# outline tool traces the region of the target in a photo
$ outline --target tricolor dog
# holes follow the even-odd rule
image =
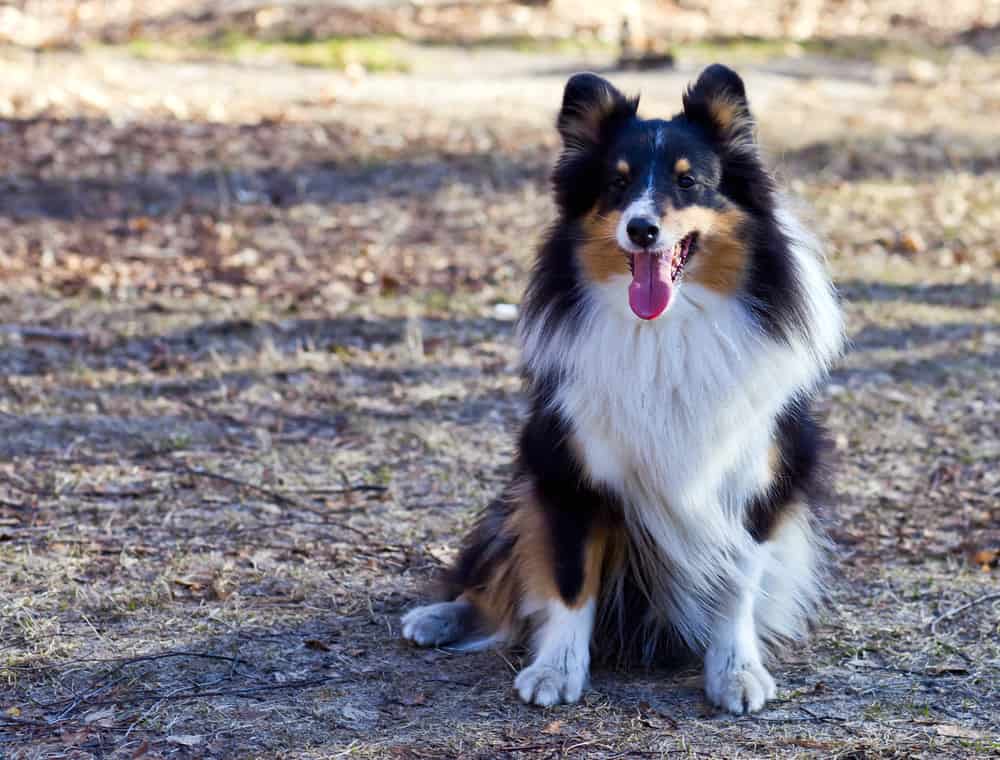
[[[733,713],[757,712],[777,691],[765,661],[774,648],[803,635],[823,596],[824,539],[816,521],[824,438],[810,408],[811,397],[843,345],[843,320],[817,238],[797,219],[761,157],[743,82],[733,70],[714,64],[684,93],[681,111],[668,120],[640,118],[637,102],[594,74],[577,74],[567,83],[557,123],[563,146],[552,179],[559,217],[541,246],[522,307],[519,329],[530,414],[521,431],[512,481],[474,526],[446,577],[444,600],[414,609],[403,617],[403,636],[419,645],[473,649],[522,641],[530,646],[533,660],[514,680],[521,700],[540,705],[576,702],[586,685],[591,658],[647,663],[681,654],[703,659],[705,692],[712,703]]]

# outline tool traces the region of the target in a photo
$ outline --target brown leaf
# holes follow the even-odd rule
[[[562,733],[564,724],[561,720],[553,720],[547,724],[540,732],[551,735],[557,735]]]
[[[84,742],[91,732],[89,728],[84,727],[76,731],[65,730],[60,733],[60,738],[65,745],[70,747],[79,745]]]
[[[331,650],[330,646],[318,639],[306,639],[303,644],[310,649],[327,652]]]
[[[988,572],[992,567],[996,567],[1000,561],[1000,552],[996,549],[984,549],[977,552],[973,555],[973,562],[981,567],[981,569]]]

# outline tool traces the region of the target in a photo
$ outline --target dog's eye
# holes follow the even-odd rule
[[[611,182],[610,185],[611,188],[618,191],[623,190],[628,187],[628,177],[623,174],[617,174]]]
[[[688,189],[694,186],[696,182],[694,178],[691,174],[683,174],[678,177],[677,182],[678,186],[684,189]]]

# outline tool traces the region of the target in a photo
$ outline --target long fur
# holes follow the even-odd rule
[[[514,487],[482,517],[446,581],[446,598],[463,600],[454,613],[477,619],[457,636],[453,619],[435,628],[425,607],[408,614],[409,637],[422,619],[440,636],[422,634],[427,642],[517,640],[532,632],[539,647],[535,669],[559,655],[580,663],[579,637],[592,631],[596,656],[647,661],[680,652],[706,657],[706,685],[710,698],[730,710],[757,709],[775,690],[757,652],[803,635],[822,597],[823,538],[814,518],[824,436],[809,410],[809,400],[842,346],[843,322],[818,241],[801,222],[761,161],[742,82],[728,69],[713,65],[684,96],[685,111],[669,122],[641,122],[635,104],[595,75],[574,76],[567,88],[559,123],[566,147],[553,176],[560,217],[542,248],[525,298],[519,330],[531,415],[521,435]],[[715,225],[714,238],[706,228],[665,315],[651,321],[637,320],[626,297],[632,277],[610,248],[600,267],[584,267],[587,214],[613,221],[627,202],[604,190],[603,168],[623,144],[644,146],[632,162],[654,162],[630,212],[647,214],[654,197],[666,197],[665,222]],[[691,145],[679,167],[695,164],[710,186],[695,203],[662,178],[667,170],[655,167],[666,145]],[[554,685],[525,671],[518,688],[528,702],[574,701],[579,695],[577,671]],[[572,645],[560,647],[554,619],[573,622]],[[726,277],[707,277],[707,267],[726,265]]]

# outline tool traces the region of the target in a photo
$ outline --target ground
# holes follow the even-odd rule
[[[838,562],[828,609],[809,642],[788,652],[774,668],[780,696],[756,717],[733,718],[706,706],[698,672],[596,670],[580,705],[540,709],[519,704],[511,687],[524,655],[505,651],[465,655],[413,648],[400,640],[399,614],[426,598],[426,588],[476,514],[504,483],[522,410],[511,320],[537,240],[552,212],[545,176],[557,148],[551,121],[568,71],[609,61],[554,53],[428,49],[407,75],[137,59],[117,49],[5,55],[0,128],[0,273],[0,755],[13,758],[388,757],[983,757],[1000,755],[1000,632],[996,553],[1000,545],[1000,160],[1000,57],[945,46],[931,59],[844,59],[802,53],[740,60],[769,153],[830,243],[831,264],[847,311],[851,346],[820,399],[836,444],[836,497],[829,524]],[[642,91],[644,113],[669,115],[702,61],[692,58],[667,71],[608,74],[627,91]]]

